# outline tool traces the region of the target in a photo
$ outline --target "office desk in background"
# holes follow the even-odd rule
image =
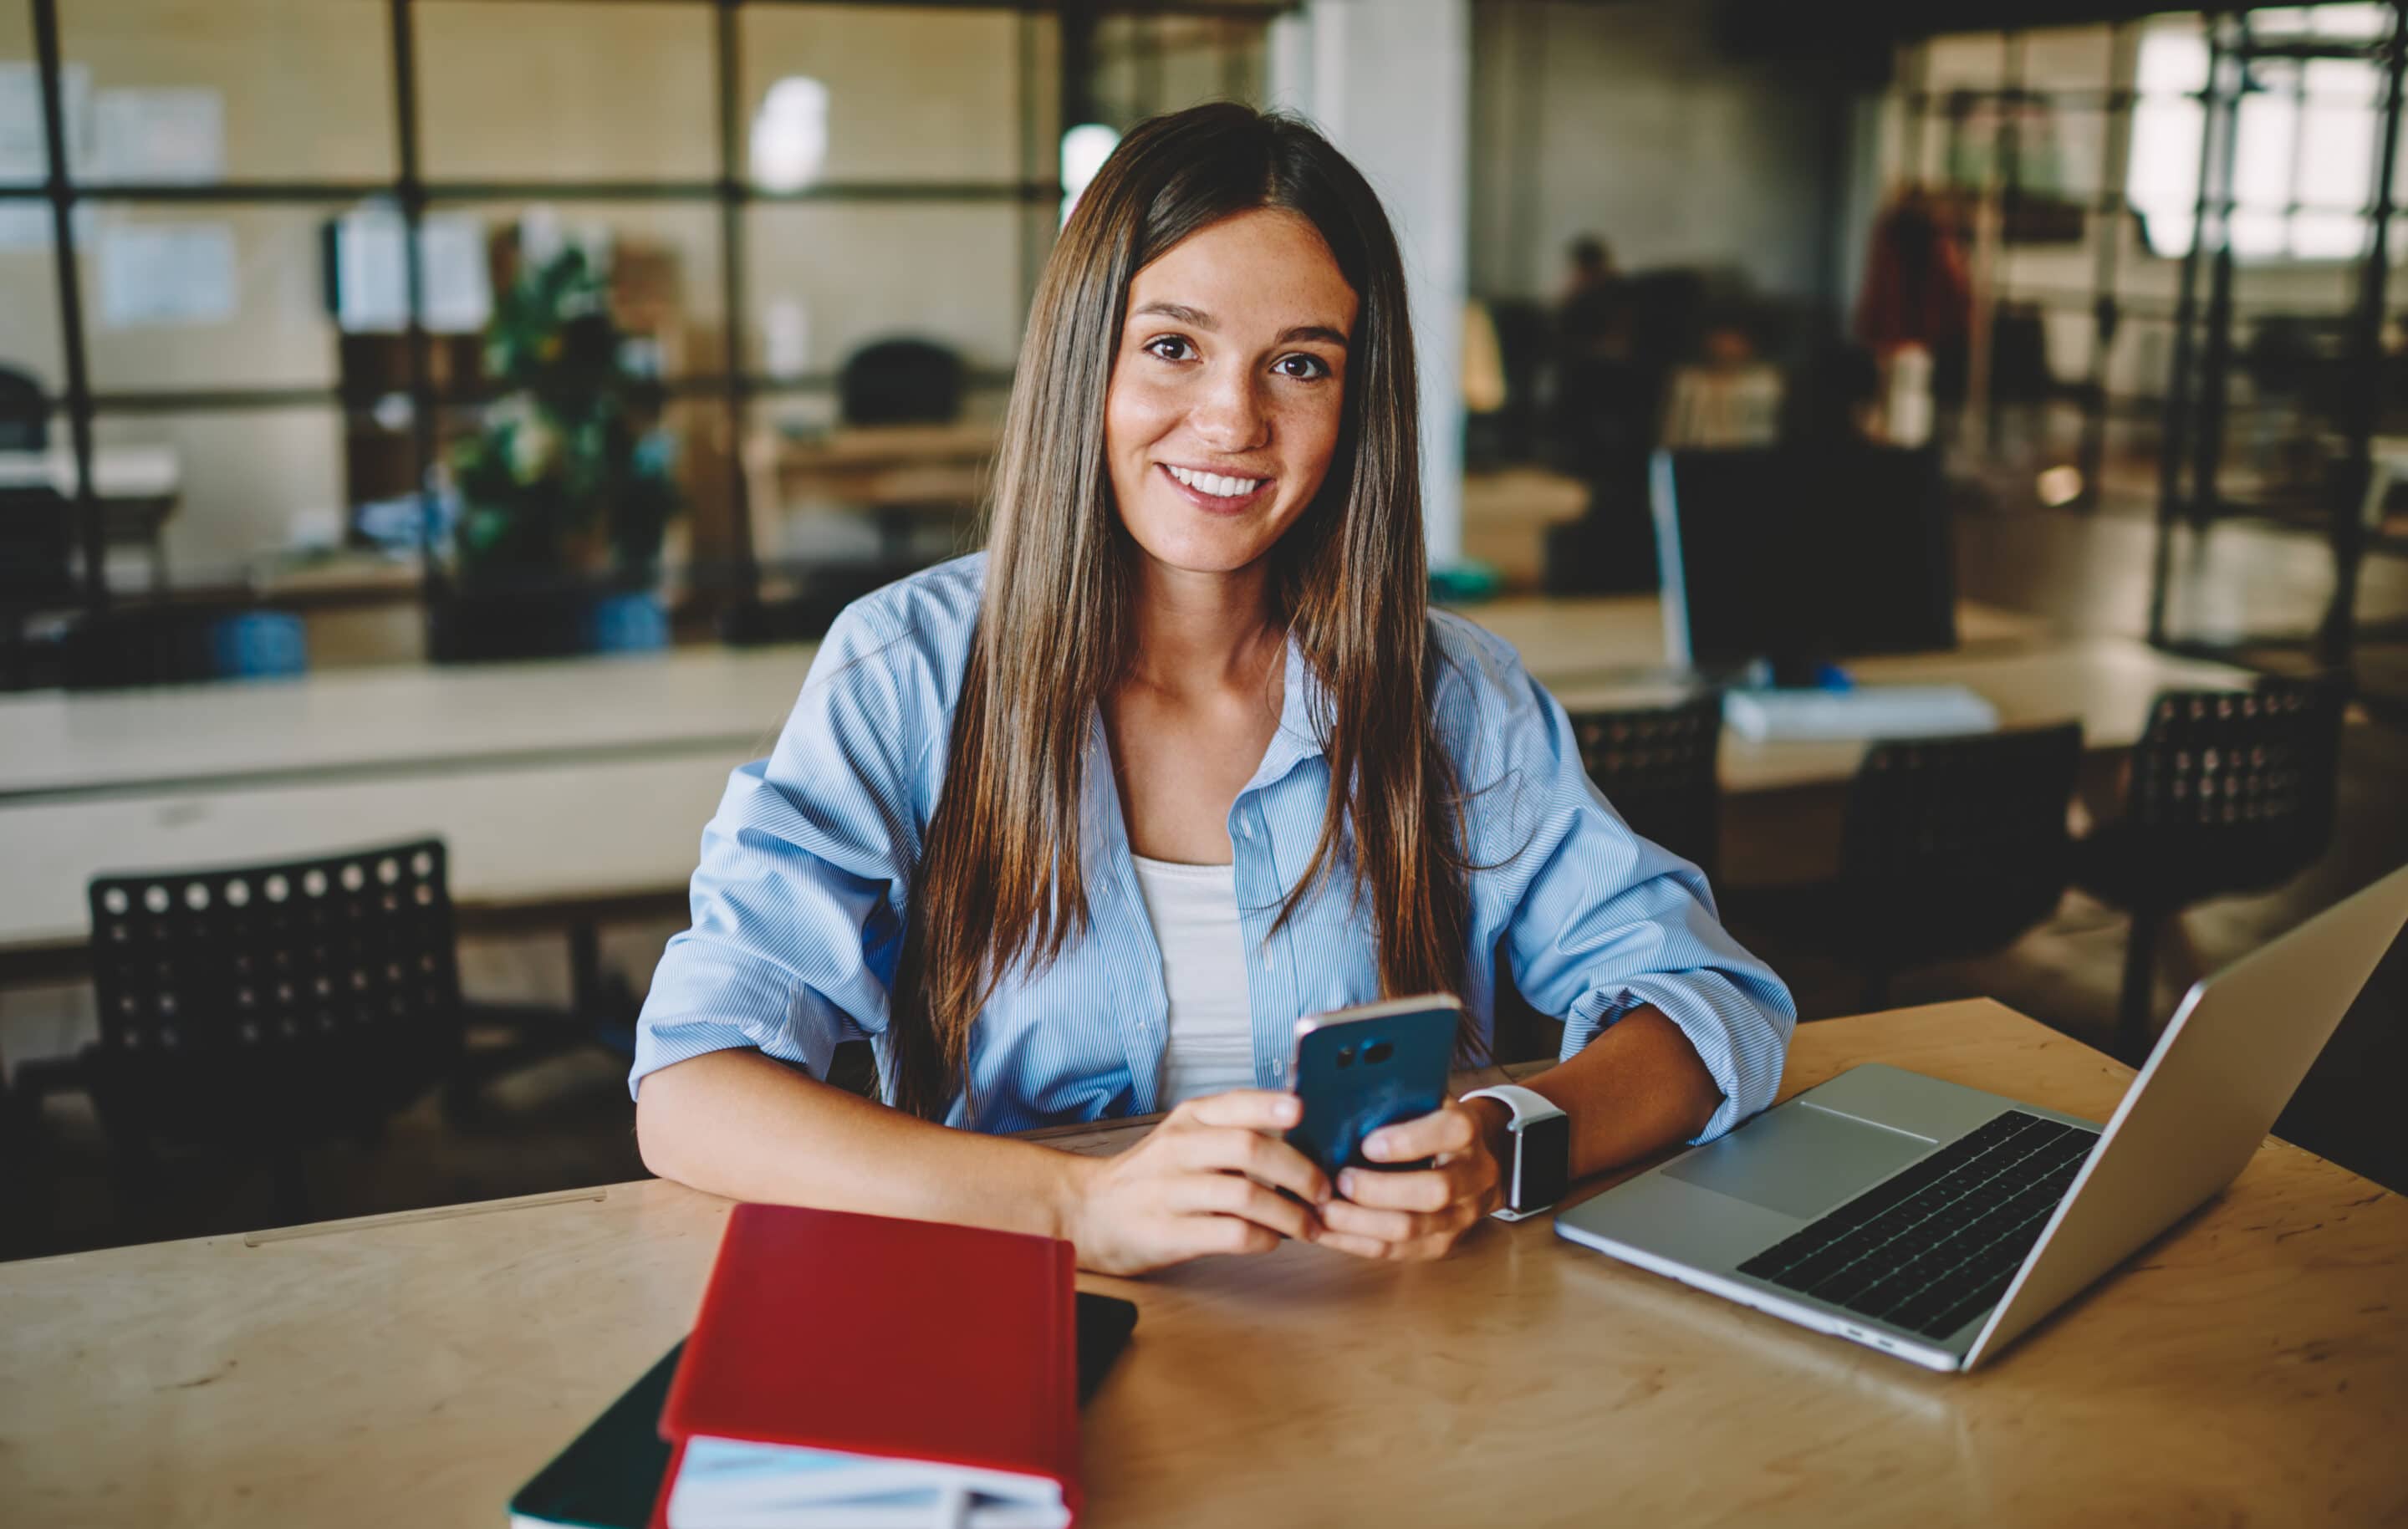
[[[353,670],[275,685],[195,687],[121,694],[0,697],[0,841],[10,846],[13,874],[0,879],[0,981],[76,974],[88,925],[83,886],[93,873],[247,863],[436,833],[452,844],[452,887],[467,928],[679,912],[707,820],[733,766],[767,750],[815,651],[807,646],[745,650],[694,649],[665,655],[439,669]],[[2018,642],[2019,619],[1966,614],[1967,650],[1858,664],[1866,679],[1956,679],[1993,700],[2009,726],[2080,718],[2096,758],[2110,763],[2136,738],[2156,689],[2182,686],[2246,687],[2247,671],[2170,657],[2126,639]],[[1725,879],[1742,886],[1811,879],[1837,866],[1838,795],[1864,746],[1821,742],[1749,743],[1725,736]],[[1667,693],[1654,600],[1501,601],[1475,614],[1520,647],[1529,666],[1569,707],[1639,704]]]
[[[882,554],[893,560],[909,555],[916,524],[925,522],[959,526],[974,519],[985,498],[992,460],[1001,438],[999,422],[947,423],[848,426],[815,436],[791,436],[776,431],[756,432],[747,442],[743,457],[752,520],[752,545],[761,556],[773,559],[788,545],[789,520],[814,514],[866,515],[876,527]]]
[[[1542,583],[1546,569],[1547,535],[1552,528],[1579,520],[1588,511],[1592,492],[1588,483],[1549,468],[1525,465],[1466,471],[1462,483],[1461,550],[1464,557],[1494,566],[1508,589],[1535,589]]]
[[[153,589],[165,587],[166,572],[163,541],[164,524],[178,505],[180,493],[180,460],[173,448],[163,446],[98,446],[93,455],[93,491],[101,507],[105,545],[141,545],[147,547]],[[44,451],[0,451],[0,489],[50,488],[72,505],[77,496],[79,480],[73,450],[54,446]]]
[[[1943,1378],[1707,1296],[1556,1239],[1548,1222],[1483,1224],[1442,1264],[1371,1265],[1301,1244],[1128,1281],[1082,1276],[1081,1286],[1129,1297],[1142,1309],[1135,1339],[1082,1418],[1089,1525],[1593,1523],[2375,1523],[2407,1514],[2408,1209],[2395,1194],[2271,1139],[2229,1190],[1981,1371]],[[729,1205],[661,1180],[509,1201],[0,1265],[0,1516],[46,1527],[498,1523],[507,1495],[687,1330]],[[1991,1002],[1971,1001],[1802,1026],[1793,1046],[1784,1096],[1875,1059],[2103,1121],[2130,1070]],[[1068,1150],[1109,1153],[1138,1138],[1141,1122],[1039,1134]]]
[[[305,779],[338,774],[364,777],[647,750],[755,749],[775,736],[817,652],[815,643],[755,649],[693,647],[662,653],[450,666],[393,666],[322,671],[284,682],[173,687],[129,692],[0,693],[0,810],[14,799]],[[1460,612],[1514,643],[1532,672],[1554,687],[1658,688],[1666,682],[1660,608],[1653,595],[1568,599],[1511,599],[1465,608]],[[2033,620],[1969,604],[1959,615],[1967,648],[1930,658],[1942,665],[2042,640]]]
[[[754,757],[775,737],[810,669],[816,645],[758,649],[687,648],[663,653],[448,666],[412,665],[327,671],[283,681],[82,693],[41,692],[0,697],[0,813],[24,802],[169,790],[266,786],[340,778],[366,779],[619,756],[692,752]]]
[[[451,885],[467,930],[566,925],[580,951],[602,921],[678,914],[706,822],[734,765],[767,753],[809,671],[814,646],[751,650],[694,648],[663,654],[452,667],[394,667],[325,672],[285,682],[0,697],[0,842],[9,846],[12,875],[0,879],[0,982],[74,979],[84,969],[85,883],[96,872],[226,865],[305,856],[434,833],[452,847]]]

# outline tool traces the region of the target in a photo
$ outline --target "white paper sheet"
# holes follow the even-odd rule
[[[216,223],[142,223],[109,226],[101,235],[99,267],[102,323],[112,329],[150,325],[195,325],[229,322],[236,312],[236,243],[231,227]]]
[[[398,209],[374,206],[348,212],[337,222],[337,286],[339,327],[348,332],[397,332],[407,327],[407,272],[404,258],[404,222]],[[449,213],[425,216],[419,230],[425,326],[436,333],[469,333],[480,330],[491,316],[492,297],[482,220],[471,214]]]
[[[36,66],[29,61],[0,61],[0,183],[33,185],[46,183],[49,174],[48,150],[39,75]],[[47,248],[52,241],[51,210],[46,202],[11,199],[0,202],[0,250]],[[62,68],[63,111],[71,165],[80,164],[88,148],[91,95],[89,67],[70,63]],[[73,233],[79,247],[89,240],[89,217],[79,217]]]
[[[224,179],[224,101],[221,91],[204,87],[104,89],[93,97],[90,178],[95,180],[146,184],[214,182]]]

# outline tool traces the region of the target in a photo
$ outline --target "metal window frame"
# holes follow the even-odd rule
[[[2248,27],[2254,3],[2200,8],[2209,60],[2206,85],[2190,95],[2201,104],[2200,168],[2190,243],[2183,256],[2171,312],[2157,300],[2117,292],[2116,236],[2101,236],[2089,291],[2000,290],[1994,297],[2045,307],[2091,307],[2095,327],[2079,455],[2085,509],[2094,505],[2109,418],[2157,416],[2160,426],[2158,489],[2149,608],[2149,640],[2163,649],[2247,664],[2249,650],[2298,648],[2330,673],[2349,674],[2357,637],[2356,596],[2359,572],[2370,552],[2408,553],[2407,546],[2369,536],[2352,495],[2340,495],[2324,529],[2334,562],[2335,590],[2325,615],[2314,633],[2245,637],[2230,644],[2186,641],[2168,630],[2172,534],[2182,519],[2202,527],[2220,515],[2250,512],[2219,497],[2215,482],[2224,442],[2223,379],[2233,364],[2234,261],[2228,226],[2237,207],[2231,180],[2244,65],[2252,60],[2363,56],[2381,69],[2381,88],[2368,108],[2377,126],[2375,181],[2366,204],[2351,211],[2370,224],[2368,246],[2358,259],[2356,300],[2333,315],[2352,320],[2350,361],[2360,379],[2342,432],[2353,464],[2365,471],[2380,398],[2379,332],[2386,315],[2396,166],[2403,119],[2403,71],[2408,71],[2408,0],[2390,0],[2391,22],[2385,35],[2356,46],[2330,37],[2257,39]],[[2143,97],[2117,64],[2106,89],[2033,90],[2011,76],[1993,89],[1932,88],[1925,78],[1891,93],[1904,110],[1908,164],[1920,175],[1927,134],[1962,102],[2034,99],[2102,115],[2100,184],[2087,209],[2092,218],[2121,218],[2128,203],[2116,163],[2119,144],[2128,150],[2135,108]],[[2159,399],[2109,395],[2106,358],[2121,323],[2172,324],[2173,336],[2166,389]],[[2139,43],[2140,20],[2103,21],[2113,60]],[[2292,186],[2282,212],[2286,233],[2301,207],[2297,192],[2300,144],[2294,139]],[[2005,57],[2012,57],[2021,30],[1997,30]],[[2295,70],[2286,93],[2303,99],[2304,68]],[[2019,190],[2011,175],[2004,193],[2010,203]],[[1915,56],[1928,64],[1928,39]]]
[[[26,0],[33,22],[48,167],[41,182],[0,184],[0,203],[36,201],[50,205],[64,390],[43,398],[43,414],[66,420],[75,466],[74,509],[84,566],[84,608],[96,616],[110,605],[101,513],[93,479],[93,422],[103,415],[368,407],[340,384],[105,391],[93,387],[81,280],[71,224],[79,203],[205,206],[321,205],[389,198],[403,213],[408,314],[406,336],[414,465],[424,505],[420,540],[422,595],[441,577],[433,544],[433,478],[439,411],[483,402],[492,390],[435,387],[418,236],[428,208],[437,204],[547,201],[702,203],[717,207],[722,296],[730,334],[718,367],[664,380],[666,397],[719,399],[725,410],[732,453],[740,451],[755,399],[834,391],[834,373],[775,377],[746,369],[740,335],[748,277],[743,257],[744,217],[752,206],[786,203],[1008,204],[1030,211],[1059,204],[1059,180],[1039,173],[1036,93],[1036,22],[1044,17],[1072,23],[1109,13],[1218,19],[1218,46],[1242,48],[1244,23],[1268,24],[1300,0],[654,0],[713,10],[711,112],[716,174],[704,179],[431,179],[421,157],[416,14],[421,4],[489,7],[549,5],[603,7],[609,0],[387,0],[394,119],[395,172],[390,179],[239,179],[203,185],[76,181],[66,161],[61,0]],[[743,176],[742,11],[810,7],[1016,13],[1016,178],[998,181],[838,181],[778,192],[753,185]],[[744,473],[732,470],[727,479],[740,593],[750,595],[759,579]],[[1042,257],[1032,222],[1024,215],[1016,285],[1025,307]],[[1010,387],[1010,368],[972,368],[966,380],[978,391]],[[1066,47],[1058,65],[1065,79],[1084,64]]]

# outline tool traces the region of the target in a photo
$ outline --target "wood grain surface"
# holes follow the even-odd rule
[[[1261,1259],[1204,1263],[1140,1282],[1082,1278],[1141,1306],[1138,1336],[1083,1417],[1089,1525],[1716,1523],[2379,1523],[2408,1517],[2408,1213],[2397,1195],[2271,1139],[2229,1191],[1979,1372],[1942,1377],[1693,1292],[1556,1239],[1547,1221],[1484,1226],[1445,1263],[1388,1267],[1296,1245]],[[0,1265],[0,1522],[34,1526],[498,1524],[509,1494],[685,1330],[728,1205],[666,1182],[645,1184]],[[1875,1059],[2103,1120],[2129,1071],[1993,1003],[1974,1001],[1823,1022],[1799,1032],[1785,1092]],[[1112,1151],[1142,1126],[1050,1133],[1054,1146]]]

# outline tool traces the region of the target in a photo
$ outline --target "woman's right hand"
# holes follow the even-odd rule
[[[1274,1250],[1283,1238],[1306,1239],[1315,1224],[1314,1209],[1331,1198],[1329,1181],[1311,1161],[1279,1137],[1299,1119],[1300,1103],[1291,1094],[1261,1090],[1238,1090],[1188,1101],[1173,1109],[1139,1144],[1110,1159],[1076,1159],[1066,1229],[1082,1268],[1109,1275],[1138,1275],[1209,1254],[1262,1253]],[[1276,1193],[1281,1188],[1300,1197],[1302,1204]]]

